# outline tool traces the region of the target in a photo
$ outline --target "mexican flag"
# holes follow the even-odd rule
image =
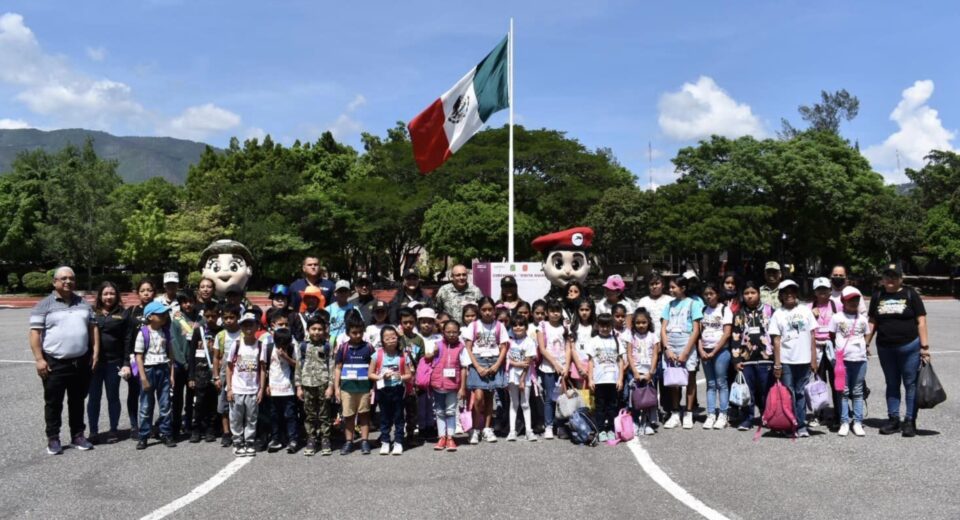
[[[509,106],[508,66],[508,37],[505,37],[484,59],[458,82],[425,110],[408,123],[408,127],[413,145],[414,156],[421,173],[426,174],[439,167],[483,126],[492,114]]]

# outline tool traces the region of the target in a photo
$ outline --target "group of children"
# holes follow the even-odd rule
[[[669,281],[669,295],[664,292],[666,280],[654,274],[649,280],[649,295],[638,302],[603,302],[610,311],[596,314],[596,304],[572,284],[565,299],[516,304],[512,310],[486,297],[464,304],[459,317],[415,305],[400,309],[398,325],[389,324],[386,304],[375,302],[368,320],[342,297],[323,308],[320,290],[303,292],[299,309],[289,310],[284,286],[271,292],[272,306],[264,313],[247,302],[197,303],[192,292],[180,292],[176,309],[157,300],[143,307],[143,331],[135,336],[134,355],[147,407],[141,406],[138,449],[144,449],[153,424],[153,400],[164,403],[164,395],[175,384],[172,334],[181,334],[188,343],[186,383],[193,406],[190,442],[220,440],[238,456],[251,456],[260,450],[332,454],[334,432],[343,429],[342,456],[355,450],[357,436],[361,453],[371,454],[370,424],[379,424],[381,455],[399,455],[419,438],[437,437],[434,450],[457,451],[456,434],[466,432],[469,444],[497,441],[496,427],[509,440],[537,441],[532,411],[542,418],[543,439],[569,436],[556,411],[557,398],[573,387],[589,395],[600,441],[615,439],[614,423],[620,409],[630,409],[639,434],[653,435],[658,427],[692,429],[697,401],[696,373],[702,364],[707,384],[705,429],[724,429],[736,408],[739,430],[752,428],[755,405],[762,414],[765,394],[776,378],[792,390],[800,437],[806,436],[804,387],[829,346],[831,362],[846,365],[846,388],[836,396],[840,436],[850,432],[850,398],[852,405],[854,434],[863,435],[863,395],[869,327],[860,312],[860,293],[851,286],[843,290],[839,306],[815,283],[816,302],[800,305],[796,283],[788,280],[779,285],[780,309],[761,302],[758,285],[722,282],[695,289],[696,279],[681,276]],[[659,389],[660,406],[631,410],[631,392],[644,384]],[[737,407],[730,404],[730,385],[739,373],[753,398]],[[173,446],[170,415],[162,409],[158,426],[160,436]],[[687,377],[665,381],[663,371],[680,367]]]

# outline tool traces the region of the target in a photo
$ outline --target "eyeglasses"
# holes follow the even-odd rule
[[[66,277],[60,277],[56,279],[62,282],[73,282],[77,279],[74,277],[68,277],[64,276]]]

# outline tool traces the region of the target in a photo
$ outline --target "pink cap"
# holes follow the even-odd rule
[[[604,288],[619,292],[625,290],[625,283],[620,275],[610,275],[603,286]]]

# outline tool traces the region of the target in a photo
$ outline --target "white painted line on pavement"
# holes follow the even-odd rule
[[[141,518],[141,520],[158,520],[166,517],[196,500],[202,497],[214,489],[254,459],[245,457],[234,460],[219,472],[205,482],[201,484],[185,495]]]
[[[0,359],[0,363],[5,363],[26,364],[35,364],[36,362],[32,360],[12,360]]]
[[[636,438],[626,444],[642,468],[649,477],[666,491],[679,501],[705,518],[712,520],[730,520],[726,516],[708,506],[693,496],[669,477],[652,459],[646,450],[640,444]]]

